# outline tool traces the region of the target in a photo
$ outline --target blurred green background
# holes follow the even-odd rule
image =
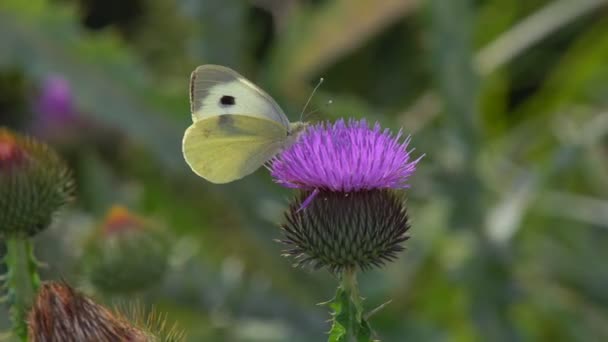
[[[426,153],[407,193],[412,227],[406,250],[396,262],[361,275],[360,284],[368,310],[392,298],[392,303],[370,320],[382,341],[608,341],[608,65],[608,1],[594,0],[205,0],[1,0],[0,5],[0,124],[40,137],[58,149],[75,171],[79,198],[52,227],[36,238],[36,255],[47,264],[41,271],[44,279],[64,279],[106,303],[135,299],[167,313],[169,323],[177,322],[192,341],[323,341],[329,328],[327,308],[315,304],[332,298],[337,281],[328,272],[295,269],[281,255],[278,224],[291,192],[273,183],[266,170],[229,185],[215,186],[195,176],[182,159],[181,136],[191,122],[188,101],[188,75],[198,64],[213,63],[232,67],[268,91],[295,121],[319,77],[326,78],[309,107],[308,121],[364,118],[413,135],[414,156]],[[168,267],[163,280],[134,295],[107,295],[90,290],[79,265],[87,238],[115,203],[168,228],[172,236]],[[5,307],[1,314],[7,327]]]

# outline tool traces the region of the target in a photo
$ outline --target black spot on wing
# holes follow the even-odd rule
[[[220,99],[219,103],[220,103],[221,106],[231,106],[236,104],[235,99],[233,96],[227,95],[223,95]]]

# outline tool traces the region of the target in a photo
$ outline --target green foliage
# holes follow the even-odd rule
[[[608,340],[608,301],[603,291],[607,282],[605,266],[608,179],[606,145],[608,133],[608,26],[605,0],[370,1],[366,0],[282,1],[240,1],[138,0],[142,11],[128,21],[129,31],[117,22],[94,30],[84,26],[83,1],[2,0],[0,8],[0,123],[25,129],[41,115],[34,107],[39,85],[48,74],[60,74],[70,82],[79,122],[66,123],[61,138],[51,140],[73,165],[81,197],[57,228],[45,231],[37,248],[53,269],[42,276],[80,279],[77,268],[88,224],[114,203],[125,203],[146,216],[159,218],[175,231],[177,246],[170,256],[165,280],[142,298],[181,323],[191,341],[322,341],[327,312],[309,305],[331,294],[336,280],[324,272],[292,269],[289,261],[278,257],[281,247],[271,240],[282,235],[276,225],[285,209],[288,192],[272,183],[265,171],[226,186],[213,186],[191,174],[180,153],[182,132],[190,123],[187,96],[188,73],[198,64],[217,63],[232,66],[267,90],[295,121],[318,78],[326,79],[311,103],[307,120],[364,117],[413,136],[412,146],[426,155],[407,193],[412,237],[399,261],[361,276],[359,285],[372,308],[391,298],[392,303],[374,316],[373,327],[382,341]],[[335,339],[359,312],[342,288],[331,307],[336,312]],[[368,325],[354,319],[362,332]]]

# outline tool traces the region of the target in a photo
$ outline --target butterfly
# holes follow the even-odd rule
[[[190,101],[193,123],[185,132],[182,144],[182,151],[186,162],[197,175],[213,183],[228,183],[242,178],[252,173],[297,139],[298,135],[305,130],[307,124],[302,122],[291,123],[280,107],[268,94],[241,75],[229,68],[217,65],[201,65],[192,72],[190,80]]]

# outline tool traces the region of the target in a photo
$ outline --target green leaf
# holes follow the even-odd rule
[[[473,59],[471,31],[471,6],[468,0],[448,1],[434,0],[429,2],[429,8],[431,17],[432,57],[437,85],[444,104],[445,113],[449,113],[446,123],[456,129],[458,137],[465,144],[465,148],[470,149],[475,146],[477,111],[478,79],[473,69]]]
[[[574,103],[592,103],[605,104],[604,85],[608,77],[608,69],[605,62],[608,57],[608,21],[604,18],[588,29],[575,41],[559,62],[547,79],[543,82],[544,86],[536,95],[518,109],[515,115],[522,117],[537,117],[541,115],[549,116],[570,106]]]

